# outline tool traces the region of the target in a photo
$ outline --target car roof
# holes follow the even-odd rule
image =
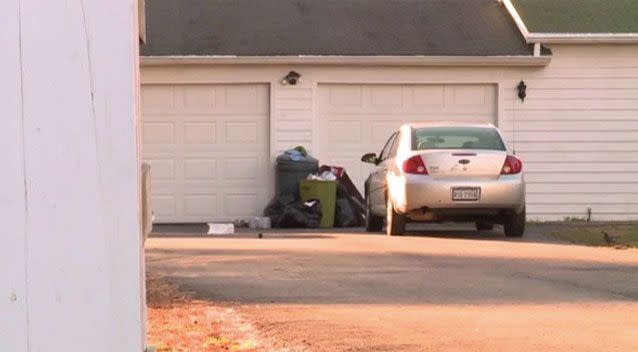
[[[446,121],[436,121],[432,122],[424,122],[408,123],[404,125],[415,129],[433,127],[473,127],[492,128],[496,128],[495,124],[489,123],[474,123],[468,122]]]

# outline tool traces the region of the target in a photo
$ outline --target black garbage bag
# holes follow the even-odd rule
[[[336,202],[335,219],[335,227],[349,227],[358,226],[359,224],[355,215],[355,211],[350,202],[347,198],[338,198]]]
[[[279,224],[284,213],[284,209],[291,204],[295,203],[296,199],[294,195],[290,194],[281,194],[275,196],[267,205],[264,210],[264,216],[271,218],[271,226],[275,228],[280,227]]]
[[[335,227],[353,227],[362,225],[364,218],[357,209],[356,201],[347,191],[343,185],[339,184],[337,190],[337,196],[335,212]]]
[[[312,200],[305,202],[300,201],[293,194],[280,194],[273,198],[264,209],[264,216],[271,218],[271,226],[274,228],[318,228],[322,217],[320,200]]]
[[[299,201],[289,204],[285,207],[282,215],[278,220],[276,227],[289,228],[317,228],[320,224],[322,214],[321,209],[321,205],[319,200],[310,200],[305,202]]]

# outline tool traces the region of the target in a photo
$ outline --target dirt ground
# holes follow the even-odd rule
[[[157,352],[220,352],[231,351],[254,352],[273,352],[282,351],[275,347],[274,343],[258,331],[253,324],[245,319],[231,307],[218,304],[214,302],[194,299],[191,294],[170,281],[151,273],[147,278],[147,342]]]
[[[268,232],[260,239],[253,233],[244,233],[231,238],[216,238],[189,235],[154,237],[147,241],[147,267],[149,272],[163,276],[193,292],[194,298],[218,307],[230,308],[253,327],[260,338],[273,342],[272,350],[305,351],[575,351],[638,351],[638,250],[575,246],[544,238],[541,233],[552,229],[540,226],[523,239],[507,240],[497,231],[479,233],[462,228],[456,229],[425,228],[400,237],[364,234],[359,231],[335,232]]]

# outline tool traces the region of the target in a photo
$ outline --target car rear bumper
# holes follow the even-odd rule
[[[429,176],[417,176],[407,175],[404,182],[400,182],[398,187],[390,187],[393,200],[396,210],[402,213],[418,211],[423,212],[431,208],[434,212],[437,209],[443,210],[458,209],[491,211],[508,211],[518,213],[523,210],[525,203],[525,185],[522,175],[514,175],[502,176],[495,180],[473,181],[449,180],[436,180]],[[480,196],[478,200],[466,201],[452,201],[452,189],[465,187],[480,187]]]

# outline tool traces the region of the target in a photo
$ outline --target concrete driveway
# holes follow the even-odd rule
[[[193,237],[151,238],[147,243],[148,271],[168,276],[193,292],[197,298],[234,306],[268,335],[281,341],[281,346],[296,350],[319,351],[582,351],[638,351],[638,251],[595,248],[522,240],[505,239],[495,232],[481,233],[459,230],[427,230],[398,238],[352,232],[318,233],[299,232],[267,233],[261,240],[252,234],[240,235],[236,238],[205,238]]]

